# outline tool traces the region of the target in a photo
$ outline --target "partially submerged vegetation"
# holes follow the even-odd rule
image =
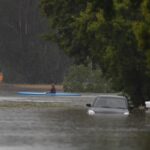
[[[11,108],[26,109],[31,109],[29,108],[35,109],[33,108],[37,109],[41,109],[44,108],[42,109],[49,108],[68,108],[68,104],[66,103],[60,102],[62,103],[58,102],[26,102],[10,101],[4,101],[0,102],[0,108]]]
[[[113,90],[111,80],[106,79],[103,74],[100,68],[98,69],[93,70],[91,66],[78,65],[74,65],[69,69],[68,73],[65,78],[63,84],[64,89],[65,91],[80,92],[86,92],[103,93],[111,93],[115,91]]]

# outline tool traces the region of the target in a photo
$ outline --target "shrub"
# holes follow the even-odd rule
[[[103,75],[102,71],[100,69],[92,70],[90,66],[87,67],[83,65],[73,65],[75,66],[71,66],[71,68],[69,70],[67,75],[65,76],[63,84],[64,88],[65,91],[78,92],[104,92],[102,93],[109,92],[113,92],[112,88],[111,87],[111,83],[107,78],[107,81]]]

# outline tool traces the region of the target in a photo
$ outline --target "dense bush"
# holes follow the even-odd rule
[[[80,92],[103,92],[101,93],[109,92],[113,92],[112,87],[111,89],[112,85],[111,82],[108,80],[106,80],[102,73],[102,71],[100,69],[92,70],[90,66],[87,67],[83,65],[77,65],[79,66],[73,65],[75,66],[71,66],[71,67],[68,72],[68,73],[65,77],[63,84],[64,88],[65,91]]]

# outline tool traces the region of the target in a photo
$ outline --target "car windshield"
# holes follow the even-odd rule
[[[97,97],[95,100],[94,105],[92,106],[97,107],[112,108],[117,108],[126,109],[127,107],[126,99],[123,97]]]

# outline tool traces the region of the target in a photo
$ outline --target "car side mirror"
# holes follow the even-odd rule
[[[91,107],[91,104],[86,104],[87,107]]]

